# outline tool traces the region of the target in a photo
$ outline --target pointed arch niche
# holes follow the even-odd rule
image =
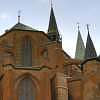
[[[33,81],[30,77],[25,77],[21,80],[20,80],[19,84],[17,86],[17,100],[36,100],[36,94],[37,90],[35,85]]]
[[[22,40],[22,50],[21,48],[22,52],[21,50],[22,54],[22,65],[25,67],[31,67],[32,65],[32,40],[30,36],[24,36]]]

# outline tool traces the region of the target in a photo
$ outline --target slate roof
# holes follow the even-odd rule
[[[94,58],[92,57],[97,57],[97,54],[93,43],[89,33],[88,33],[86,45],[85,54],[85,59]]]
[[[18,23],[12,27],[9,31],[14,30],[21,30],[34,31],[39,31],[31,27],[21,23]]]
[[[99,62],[100,62],[100,56],[95,57],[84,60],[80,65],[81,65],[81,70],[82,70],[85,68],[83,67],[84,65],[85,64],[89,61],[94,61],[95,60]]]

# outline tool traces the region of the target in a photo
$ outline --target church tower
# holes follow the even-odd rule
[[[97,54],[92,40],[90,36],[89,30],[89,26],[87,25],[88,34],[87,39],[85,52],[85,59],[87,59],[92,58],[97,56]]]
[[[84,60],[85,48],[83,40],[80,32],[79,25],[78,26],[78,34],[76,47],[75,58],[75,59]]]
[[[59,33],[58,28],[56,21],[56,20],[53,9],[53,8],[51,3],[51,8],[50,17],[48,29],[48,37],[50,40],[51,41],[55,41],[61,43],[62,41]]]

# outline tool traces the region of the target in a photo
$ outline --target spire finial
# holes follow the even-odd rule
[[[19,9],[18,14],[18,23],[20,23],[20,19],[21,15],[20,16],[21,12]]]
[[[89,34],[89,24],[87,24],[87,30]]]
[[[79,22],[77,23],[78,29],[78,33],[80,30],[80,25],[79,27],[80,23]]]
[[[51,0],[51,7],[53,7],[53,0]]]

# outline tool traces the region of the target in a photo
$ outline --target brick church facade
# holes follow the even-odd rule
[[[53,9],[51,6],[51,10],[50,17],[48,31],[47,33],[32,28],[19,22],[10,29],[5,32],[0,38],[0,100],[100,100],[100,57],[97,57],[95,53],[94,54],[95,50],[91,45],[90,40],[88,40],[87,48],[90,46],[89,50],[84,48],[84,46],[82,46],[82,41],[79,37],[77,45],[78,44],[76,52],[76,57],[77,58],[73,59],[63,50],[62,45],[62,40],[60,35],[58,29]],[[80,55],[85,53],[80,53],[83,51],[90,52],[89,58],[82,59],[83,55],[80,57]],[[86,57],[88,56],[87,52],[85,56]],[[82,47],[80,50],[80,46]],[[81,58],[80,60],[79,57]]]

